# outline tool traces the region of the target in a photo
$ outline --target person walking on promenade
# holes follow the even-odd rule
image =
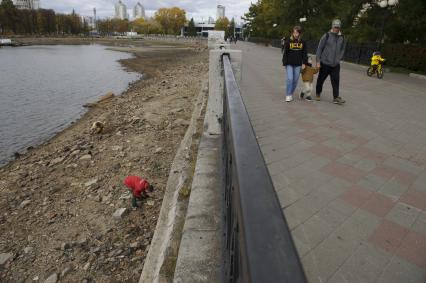
[[[322,36],[317,49],[316,56],[317,67],[320,68],[316,86],[316,100],[320,102],[324,82],[330,74],[330,76],[333,92],[333,103],[340,105],[344,104],[346,102],[339,96],[340,72],[340,63],[344,56],[346,45],[345,39],[341,31],[341,22],[338,18],[332,21],[332,29]]]
[[[286,96],[285,101],[290,103],[293,99],[293,95],[298,83],[299,78],[301,69],[305,68],[307,61],[307,49],[305,41],[301,39],[301,33],[302,31],[300,26],[295,26],[292,31],[291,37],[285,43],[282,61],[284,67],[285,65],[287,78],[286,83]]]

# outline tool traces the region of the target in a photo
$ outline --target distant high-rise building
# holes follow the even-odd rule
[[[115,18],[123,20],[128,18],[127,15],[127,8],[125,4],[120,0],[119,1],[116,5],[115,3]]]
[[[209,16],[208,20],[208,24],[215,24],[215,21],[213,17]]]
[[[224,18],[225,16],[225,7],[221,5],[218,5],[217,8],[217,19]]]
[[[135,6],[133,10],[133,17],[136,19],[142,18],[145,19],[145,9],[139,1]]]
[[[12,2],[17,9],[26,10],[32,10],[30,9],[36,10],[40,8],[40,0],[13,0]],[[0,0],[0,4],[2,1],[3,0]]]
[[[94,26],[95,31],[97,28],[97,13],[96,8],[93,8],[93,12]]]

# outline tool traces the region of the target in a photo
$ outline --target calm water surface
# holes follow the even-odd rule
[[[95,45],[83,45],[79,46],[37,46],[14,48],[0,48],[0,166],[5,164],[15,152],[20,151],[30,146],[43,142],[65,128],[86,112],[82,105],[95,100],[100,96],[110,91],[118,94],[126,90],[130,83],[140,78],[140,74],[127,72],[117,60],[131,58],[131,54],[106,50],[106,47]]]

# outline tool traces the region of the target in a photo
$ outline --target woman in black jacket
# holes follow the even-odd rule
[[[292,35],[285,43],[282,61],[286,69],[287,81],[286,79],[287,88],[285,101],[290,103],[293,99],[293,95],[298,83],[299,78],[301,70],[305,68],[305,64],[307,63],[307,53],[306,42],[301,39],[301,26],[295,26],[292,31]]]

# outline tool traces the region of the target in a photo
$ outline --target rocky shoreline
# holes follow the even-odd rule
[[[202,45],[170,45],[153,42],[109,42],[108,45],[120,46],[120,51],[133,52],[136,58],[121,61],[128,69],[144,73],[144,79],[131,85],[126,93],[98,103],[77,122],[44,144],[37,147],[0,169],[0,282],[138,282],[145,258],[148,251],[161,206],[164,191],[172,160],[189,123],[194,103],[201,88],[202,77],[207,71],[207,53]],[[156,190],[137,210],[130,209],[129,195],[121,184],[124,177],[131,174],[143,176],[152,182]],[[101,135],[91,133],[90,128],[94,121],[102,121],[106,127]]]

